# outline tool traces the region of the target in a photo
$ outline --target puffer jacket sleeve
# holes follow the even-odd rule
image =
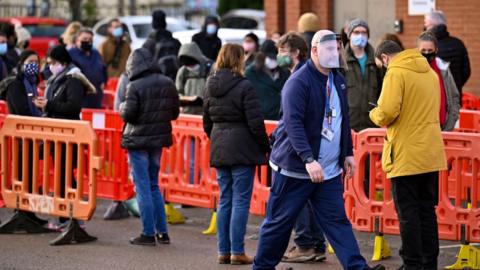
[[[370,113],[370,120],[378,126],[383,127],[388,126],[395,121],[400,113],[402,105],[403,98],[404,84],[403,77],[399,74],[393,70],[388,72],[387,73],[383,83],[383,87],[378,103],[378,107],[374,108]]]
[[[56,114],[71,115],[79,113],[81,110],[82,104],[85,94],[85,87],[83,83],[79,79],[75,78],[71,78],[66,81],[66,85],[64,90],[67,91],[66,95],[66,99],[65,101],[57,99],[51,100],[52,101],[47,101],[46,110],[51,113]]]
[[[140,105],[140,100],[139,93],[131,83],[127,85],[127,89],[125,102],[120,106],[120,115],[123,120],[128,123],[135,123],[135,122],[139,115]]]
[[[211,132],[213,127],[213,123],[210,117],[209,111],[210,103],[209,105],[210,93],[208,87],[206,87],[205,90],[205,95],[203,107],[203,125],[204,131],[210,139]]]
[[[176,120],[178,117],[180,113],[180,103],[178,93],[173,81],[169,80],[172,83],[167,84],[166,89],[169,98],[171,99],[172,103],[172,120]]]
[[[243,94],[243,107],[247,123],[251,132],[257,143],[260,147],[265,153],[269,151],[270,147],[269,141],[267,136],[263,117],[259,100],[256,94],[256,92],[251,83],[246,80],[244,82],[245,87]]]

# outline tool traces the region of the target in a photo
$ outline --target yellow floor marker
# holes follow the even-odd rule
[[[453,265],[445,267],[447,268],[445,269],[480,269],[480,249],[477,248],[468,244],[463,244],[461,247],[459,252],[457,256],[457,260]]]
[[[204,230],[202,233],[205,235],[213,235],[217,233],[217,228],[216,223],[217,217],[217,213],[215,210],[212,215],[212,217],[208,229]]]
[[[392,257],[391,256],[391,250],[388,243],[384,237],[383,235],[377,235],[375,236],[374,245],[374,249],[372,259],[372,261],[380,261],[384,259]]]
[[[329,243],[327,249],[329,254],[334,254],[335,253],[333,248]]]
[[[176,209],[174,208],[173,204],[167,203],[169,204],[165,204],[165,210],[167,218],[167,222],[170,224],[181,224],[185,223],[185,219],[183,215]]]

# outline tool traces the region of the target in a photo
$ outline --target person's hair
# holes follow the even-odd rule
[[[435,48],[438,48],[438,41],[434,34],[433,33],[429,31],[425,31],[424,33],[423,31],[417,39],[417,43],[421,42],[422,41],[432,42],[434,44]]]
[[[78,38],[81,34],[85,33],[89,34],[93,36],[94,34],[94,33],[91,28],[84,27],[82,28],[78,31],[77,36]]]
[[[425,17],[428,18],[433,21],[435,25],[439,25],[442,24],[446,25],[447,21],[446,22],[446,18],[443,12],[439,10],[436,10],[426,14]]]
[[[249,38],[253,40],[256,45],[256,50],[258,50],[260,46],[259,41],[259,39],[257,35],[252,32],[248,33],[244,38],[244,39]]]
[[[0,37],[3,37],[8,38],[6,34],[4,32],[0,31]]]
[[[388,40],[396,42],[401,48],[403,51],[404,47],[400,39],[397,35],[390,33],[386,33],[386,34],[382,36],[379,43],[383,43],[381,42]]]
[[[375,58],[380,59],[382,54],[390,55],[399,53],[399,52],[403,51],[399,44],[394,41],[388,40],[383,41],[385,42],[380,43],[380,45],[378,45],[377,49],[375,52]]]
[[[113,18],[109,20],[108,23],[108,27],[111,27],[114,22],[122,23],[121,22],[119,18]]]
[[[75,22],[70,23],[67,27],[62,35],[65,45],[67,43],[75,43],[75,39],[79,30],[83,27],[81,23],[77,21],[73,21]]]
[[[237,74],[243,75],[243,71],[244,63],[243,59],[244,57],[244,51],[242,46],[237,44],[224,44],[221,49],[216,60],[215,66],[215,70],[228,69]]]
[[[8,22],[4,22],[0,23],[0,31],[4,33],[6,33],[5,34],[8,40],[11,37],[16,35],[15,30],[15,29],[14,25]]]
[[[292,52],[298,49],[299,50],[299,54],[298,56],[299,60],[306,59],[308,56],[308,47],[306,42],[305,39],[298,34],[294,32],[289,32],[281,37],[277,44],[278,48],[286,46],[290,48],[290,52]]]

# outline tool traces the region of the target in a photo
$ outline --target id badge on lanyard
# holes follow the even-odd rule
[[[332,72],[330,72],[328,78],[326,88],[326,96],[325,111],[325,115],[327,122],[327,126],[323,126],[322,132],[322,136],[327,140],[331,142],[334,138],[334,133],[332,127],[332,122],[334,117],[337,117],[337,113],[335,108],[332,105],[333,101],[332,86],[333,80],[333,76]]]

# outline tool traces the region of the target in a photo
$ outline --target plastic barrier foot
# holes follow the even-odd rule
[[[445,267],[447,268],[445,269],[480,269],[480,249],[475,247],[468,244],[463,244],[461,247],[459,252],[457,256],[457,260],[453,265]]]
[[[70,219],[67,227],[65,231],[61,233],[58,237],[50,242],[50,245],[55,246],[60,245],[64,245],[89,242],[97,240],[97,238],[89,235],[83,228],[81,228],[77,220],[75,219]]]
[[[131,215],[135,217],[140,217],[140,215],[138,203],[135,197],[131,199],[124,202],[125,205]]]
[[[333,247],[329,244],[328,243],[327,249],[329,254],[334,254],[335,253]]]
[[[375,236],[374,245],[374,249],[373,254],[372,261],[380,261],[391,257],[391,250],[387,241],[384,237],[383,235],[377,235]]]
[[[35,233],[41,233],[56,232],[44,227],[36,222],[30,218],[28,216],[25,212],[21,211],[16,211],[10,219],[0,226],[0,234],[10,234],[22,232],[30,233],[34,234]]]
[[[127,209],[123,203],[122,201],[115,201],[111,203],[103,217],[104,220],[116,220],[128,218],[130,215]]]
[[[174,205],[172,204],[168,203],[170,204],[165,204],[165,210],[167,218],[167,222],[170,224],[181,224],[185,223],[185,219],[183,215],[176,209],[172,206]]]
[[[215,210],[212,215],[212,217],[208,229],[204,230],[202,233],[205,235],[213,235],[217,233],[217,228],[216,223],[217,217],[217,213]]]

